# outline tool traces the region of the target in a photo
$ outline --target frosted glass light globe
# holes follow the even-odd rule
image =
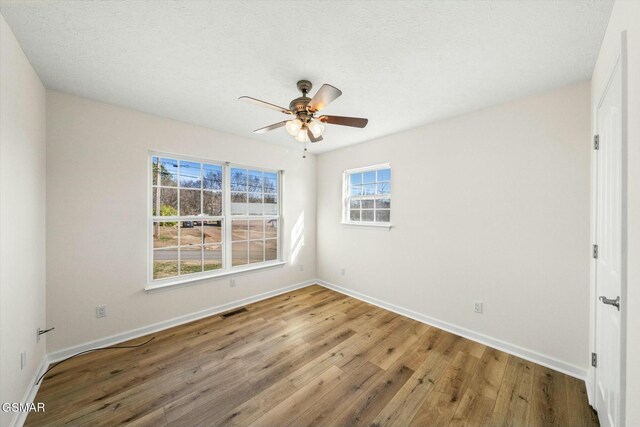
[[[296,136],[302,126],[302,124],[301,120],[297,119],[293,120],[291,120],[286,122],[285,126],[288,133],[293,136]]]
[[[307,130],[303,128],[301,128],[297,133],[295,136],[296,141],[301,142],[306,142],[308,141]]]
[[[324,125],[314,120],[312,120],[308,125],[309,130],[310,130],[314,137],[314,138],[318,138],[319,137],[323,134],[324,130]]]

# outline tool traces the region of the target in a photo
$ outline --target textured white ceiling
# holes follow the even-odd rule
[[[311,151],[320,152],[346,146],[525,95],[590,78],[613,1],[138,1],[42,1],[0,1],[0,10],[47,88],[63,91],[264,141],[288,145],[296,144],[283,127],[266,135],[253,135],[251,130],[285,119],[282,114],[237,101],[244,94],[287,107],[290,100],[299,95],[294,84],[301,78],[312,80],[315,91],[325,81],[343,90],[343,95],[323,111],[327,114],[369,117],[369,125],[364,130],[327,125],[323,142],[314,145]]]

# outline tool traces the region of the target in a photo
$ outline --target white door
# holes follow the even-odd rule
[[[595,371],[596,401],[596,408],[602,427],[620,426],[621,324],[621,316],[619,304],[621,295],[623,259],[622,248],[622,200],[623,195],[622,180],[623,143],[622,138],[622,91],[623,87],[620,60],[612,73],[607,88],[601,99],[596,112],[596,122],[599,148],[596,152],[596,205],[595,232],[597,248],[596,267],[596,325],[595,343],[597,358],[597,367]]]

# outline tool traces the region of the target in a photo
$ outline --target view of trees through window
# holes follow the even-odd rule
[[[230,167],[228,173],[231,178],[229,183],[224,182],[225,166],[221,164],[152,156],[152,241],[153,263],[152,272],[153,280],[163,279],[190,274],[203,273],[231,267],[277,260],[278,256],[278,226],[279,220],[278,197],[278,173],[258,170]],[[230,223],[232,228],[229,238],[231,247],[226,249],[225,227]],[[224,206],[225,194],[229,194],[230,207]],[[228,215],[233,215],[233,220],[227,219]],[[224,261],[231,257],[229,264]]]

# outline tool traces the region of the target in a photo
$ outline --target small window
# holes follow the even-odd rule
[[[391,170],[388,164],[344,171],[344,199],[343,222],[354,224],[383,225],[389,225],[391,216]]]

